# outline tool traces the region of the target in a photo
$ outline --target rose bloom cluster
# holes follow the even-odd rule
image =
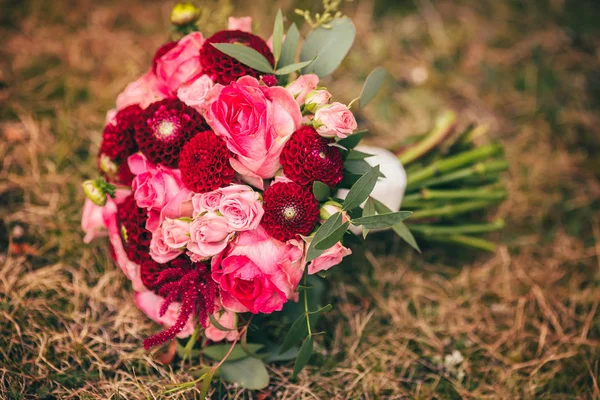
[[[98,156],[98,168],[106,180],[116,186],[116,193],[102,208],[88,200],[84,207],[82,223],[86,243],[99,236],[108,235],[114,260],[132,282],[137,306],[151,318],[164,326],[165,330],[145,340],[144,347],[149,348],[177,337],[187,337],[200,323],[208,340],[235,340],[236,313],[270,313],[280,310],[287,301],[297,299],[297,287],[304,273],[314,274],[338,264],[351,251],[339,243],[305,266],[308,237],[317,230],[323,216],[339,211],[339,204],[320,204],[312,193],[312,182],[320,181],[334,189],[343,178],[343,159],[340,149],[331,144],[352,134],[356,127],[356,121],[346,105],[332,101],[330,92],[320,86],[317,75],[302,75],[285,87],[277,85],[276,77],[259,73],[217,50],[212,43],[238,43],[254,48],[274,65],[274,58],[268,43],[250,32],[250,18],[232,19],[228,30],[221,31],[206,39],[198,31],[158,48],[149,70],[118,95],[115,109],[109,112]],[[211,321],[215,320],[230,331],[218,330]]]

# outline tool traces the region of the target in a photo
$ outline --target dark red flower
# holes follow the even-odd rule
[[[113,121],[105,126],[98,156],[98,167],[104,177],[110,182],[130,185],[134,175],[131,173],[127,164],[127,157],[138,150],[138,146],[135,140],[135,124],[140,118],[142,110],[138,105],[130,105],[117,112]]]
[[[198,193],[202,193],[215,190],[232,182],[235,172],[230,165],[229,160],[233,155],[228,149],[224,140],[216,135],[213,131],[204,131],[197,134],[185,144],[180,154],[179,165],[181,172],[183,182],[188,189]]]
[[[343,161],[340,149],[329,144],[336,142],[331,138],[325,138],[319,135],[313,127],[307,126],[303,126],[294,132],[290,139],[285,145],[282,151],[280,160],[286,177],[304,186],[312,185],[313,182],[320,181],[333,188],[343,179]]]
[[[199,132],[209,129],[203,117],[193,108],[174,98],[170,98],[152,103],[142,112],[141,117],[135,127],[135,138],[140,150],[151,162],[174,168],[178,165],[180,151],[187,141]]]
[[[160,264],[150,258],[141,263],[140,268],[140,274],[141,280],[145,287],[155,292],[161,287],[158,284],[158,278],[161,272],[166,269],[169,268],[168,264]]]
[[[136,263],[141,264],[146,260],[150,259],[149,251],[149,247],[152,235],[145,227],[147,218],[146,210],[137,207],[133,194],[130,194],[124,201],[117,206],[117,218],[120,225],[121,235],[125,251],[128,258]]]
[[[282,241],[286,241],[300,235],[309,235],[315,227],[319,219],[319,203],[310,190],[292,182],[288,183],[280,182],[272,185],[263,193],[263,207],[265,212],[261,223],[268,233],[275,238]]]
[[[227,85],[232,82],[243,76],[248,75],[252,76],[258,79],[264,73],[253,69],[241,63],[235,59],[221,52],[212,45],[214,43],[236,43],[247,46],[257,51],[265,57],[273,67],[274,63],[274,57],[266,42],[261,38],[252,34],[238,30],[224,30],[216,33],[207,39],[200,50],[201,62],[203,72],[211,78],[216,83]]]
[[[277,85],[277,78],[273,75],[262,75],[261,78],[262,82],[267,86],[271,87]]]
[[[158,276],[156,283],[159,287],[158,294],[165,298],[159,312],[160,317],[164,315],[168,309],[169,305],[176,301],[181,303],[178,316],[173,326],[155,335],[144,340],[144,348],[147,349],[164,343],[176,337],[183,329],[190,317],[195,316],[203,327],[207,326],[208,316],[215,311],[215,299],[218,293],[217,285],[212,279],[210,273],[204,264],[194,264],[184,258],[178,258],[172,262],[170,267],[162,271]]]
[[[168,42],[162,45],[155,53],[153,57],[152,64],[152,69],[155,74],[158,60],[164,55],[167,53],[177,45],[178,41],[171,41],[173,42]]]

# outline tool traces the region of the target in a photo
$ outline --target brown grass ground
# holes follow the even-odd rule
[[[366,74],[375,65],[384,64],[394,78],[383,97],[362,116],[372,129],[371,142],[389,145],[410,134],[426,132],[434,115],[449,106],[459,111],[464,121],[477,120],[489,124],[493,135],[504,143],[511,166],[507,179],[511,197],[497,212],[509,225],[497,239],[504,243],[495,255],[474,254],[453,248],[427,248],[424,256],[417,256],[391,235],[382,234],[369,241],[366,263],[331,276],[331,298],[336,307],[323,322],[329,334],[317,342],[317,354],[297,382],[290,381],[290,364],[271,366],[272,386],[259,395],[220,386],[220,397],[302,399],[395,399],[406,398],[581,399],[600,398],[600,254],[599,173],[600,40],[597,34],[598,8],[593,1],[378,1],[360,0],[347,6],[359,30],[358,43],[330,86],[346,102],[356,95]],[[78,187],[83,177],[94,176],[94,162],[105,112],[124,85],[140,74],[166,36],[169,4],[135,1],[5,1],[0,7],[0,134],[0,352],[0,398],[36,398],[159,398],[163,385],[192,379],[181,365],[161,366],[141,349],[141,340],[155,328],[134,306],[129,285],[108,259],[105,244],[83,245],[79,224],[83,196]],[[271,2],[260,0],[251,5],[262,34],[268,34],[273,15],[259,16],[260,9],[274,14]],[[292,1],[281,1],[281,6],[291,14]],[[179,397],[197,398],[191,390]],[[238,16],[248,4],[240,1]]]

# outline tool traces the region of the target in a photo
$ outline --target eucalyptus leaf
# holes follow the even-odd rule
[[[308,332],[308,328],[305,314],[301,314],[292,325],[290,329],[286,335],[282,344],[279,350],[280,355],[284,353],[290,349],[300,341]]]
[[[283,33],[283,19],[281,9],[279,9],[276,15],[272,37],[272,45],[273,53],[276,63],[279,59],[281,54],[282,47]]]
[[[236,59],[243,64],[248,66],[258,71],[271,74],[274,73],[273,67],[265,57],[254,49],[240,44],[220,43],[213,43],[212,45],[220,51]]]
[[[248,357],[243,359],[235,361],[227,361],[220,366],[221,378],[227,382],[239,384],[241,387],[252,390],[261,390],[268,386],[269,380],[268,372],[263,361],[252,357]]]
[[[392,228],[396,234],[412,247],[412,248],[421,253],[421,251],[413,235],[410,231],[406,224],[400,222],[392,226]]]
[[[395,212],[375,215],[364,217],[354,219],[351,221],[353,225],[358,226],[362,226],[369,229],[381,229],[390,227],[402,221],[410,216],[413,212],[405,211]]]
[[[355,132],[347,137],[338,141],[337,143],[347,149],[352,149],[357,146],[364,136],[368,131],[369,130],[361,130],[356,132]]]
[[[308,249],[306,257],[306,262],[310,262],[320,255],[324,251],[317,250],[316,245],[325,239],[335,231],[343,225],[342,220],[342,216],[340,212],[338,212],[328,218],[318,229],[313,237]]]
[[[346,197],[342,205],[343,210],[348,210],[360,206],[360,204],[368,198],[374,188],[379,176],[379,166],[373,167],[360,178],[352,187]]]
[[[208,346],[203,349],[203,355],[213,360],[217,361],[221,361],[225,356],[229,350],[231,346],[228,344],[217,344]],[[250,357],[240,344],[236,344],[233,349],[229,356],[227,357],[227,361],[233,361],[248,357]],[[263,347],[265,347],[261,344],[257,344],[251,343],[246,345],[250,351],[255,352],[259,350]]]
[[[309,336],[304,342],[299,351],[298,356],[294,365],[293,374],[293,378],[294,380],[308,362],[313,352],[313,337]]]
[[[367,217],[372,216],[376,214],[375,203],[372,197],[369,196],[363,208],[362,217]],[[369,228],[363,227],[363,238],[366,238],[370,230]]]
[[[210,389],[210,385],[214,375],[215,371],[212,368],[207,371],[205,376],[202,382],[200,394],[200,399],[205,399],[207,396]]]
[[[314,63],[304,68],[303,74],[314,73],[320,77],[324,77],[332,73],[341,63],[349,51],[353,43],[356,32],[354,25],[349,18],[345,17],[332,20],[329,29],[321,27],[311,31],[306,38],[301,51],[300,57],[300,61],[306,61],[318,56]]]
[[[268,348],[269,351],[267,357],[263,360],[268,363],[279,361],[288,361],[296,358],[299,351],[299,347],[293,347],[284,352],[280,355],[280,346],[276,344],[272,343]]]
[[[274,72],[277,75],[287,75],[291,73],[301,69],[309,65],[313,62],[314,62],[314,59],[308,61],[291,64],[285,66],[278,69]]]
[[[299,31],[295,23],[293,23],[288,30],[285,39],[283,43],[282,48],[281,54],[277,65],[279,68],[284,67],[293,63],[295,59],[296,54],[300,35]]]
[[[236,327],[232,329],[224,327],[223,325],[219,323],[217,319],[215,318],[213,314],[209,314],[209,319],[212,325],[216,328],[221,331],[227,332],[232,331],[237,331]]]
[[[365,81],[364,85],[359,98],[359,107],[363,108],[371,102],[375,98],[383,84],[385,79],[386,73],[385,69],[382,67],[377,67],[370,73]]]
[[[347,161],[354,160],[362,160],[369,157],[373,156],[372,154],[368,154],[360,151],[351,149],[348,154],[346,158]]]
[[[326,200],[330,197],[331,190],[329,186],[319,181],[315,181],[313,184],[312,189],[314,195],[317,200],[321,202]]]
[[[320,241],[315,243],[314,248],[322,253],[326,250],[332,247],[342,239],[348,229],[350,222],[345,222],[340,226],[332,232],[327,237]]]
[[[309,312],[309,314],[313,315],[317,315],[323,313],[331,311],[333,308],[334,307],[330,304],[327,304],[327,305],[315,311]]]

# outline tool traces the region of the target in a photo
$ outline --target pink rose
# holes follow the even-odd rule
[[[351,134],[357,127],[357,123],[354,116],[347,106],[337,102],[335,102],[330,105],[323,106],[318,108],[315,113],[314,119],[319,126],[316,129],[321,136],[328,137],[333,137],[344,138]]]
[[[86,198],[83,210],[81,225],[83,230],[86,234],[83,240],[86,244],[97,238],[106,236],[108,234],[104,220],[104,216],[103,216],[105,207],[95,205],[91,200]]]
[[[238,30],[251,33],[252,29],[252,18],[248,16],[244,17],[240,17],[240,18],[233,17],[229,17],[228,22],[228,30]]]
[[[149,216],[146,227],[149,231],[154,231],[158,225],[158,215],[168,202],[184,188],[180,171],[159,165],[155,165],[149,162],[142,153],[136,153],[128,157],[128,164],[131,171],[135,176],[132,183],[132,188],[137,206],[154,212],[149,214]]]
[[[327,90],[321,89],[317,89],[310,92],[306,95],[305,104],[305,111],[311,112],[311,113],[315,111],[319,106],[327,105],[331,99],[331,94]]]
[[[269,236],[260,225],[256,230],[241,232],[236,240],[232,242],[225,252],[212,259],[212,277],[220,286],[223,305],[226,309],[237,312],[268,313],[281,310],[287,300],[295,297],[295,290],[302,276],[303,270],[303,243],[287,243],[281,242]]]
[[[300,109],[290,94],[282,87],[271,87],[261,86],[254,77],[245,76],[223,88],[211,106],[206,119],[217,135],[221,136],[226,142],[228,147],[238,157],[230,159],[231,166],[240,174],[245,181],[261,189],[264,188],[263,179],[272,178],[279,167],[279,157],[284,144],[301,123],[301,114]]]
[[[199,194],[194,194],[192,197],[193,212],[195,216],[206,212],[214,212],[218,210],[223,194],[221,190],[217,188],[217,190],[205,193]]]
[[[120,110],[130,105],[138,104],[143,109],[152,103],[168,96],[158,88],[156,77],[152,71],[150,70],[133,82],[129,84],[122,93],[118,95],[116,102],[117,110]]]
[[[186,246],[190,238],[190,222],[185,220],[179,219],[174,219],[166,218],[162,225],[163,237],[164,243],[168,246],[173,249],[180,249]]]
[[[184,240],[181,230],[177,227],[175,227],[175,220],[166,217],[164,221],[152,234],[152,238],[150,243],[149,252],[150,255],[156,262],[164,264],[178,257],[182,251],[181,247],[185,246],[188,242]],[[167,243],[176,244],[184,242],[183,246],[170,247]],[[185,237],[189,242],[189,237]]]
[[[234,185],[220,189],[223,195],[220,201],[218,210],[225,218],[230,228],[235,231],[240,231],[253,230],[257,228],[262,218],[264,211],[260,200],[261,196],[250,187],[245,185]]]
[[[115,196],[115,200],[109,197],[103,211],[104,224],[107,225],[110,244],[113,250],[113,257],[116,264],[124,273],[129,280],[131,280],[134,291],[146,290],[141,280],[140,273],[140,266],[128,258],[124,248],[117,218],[117,204],[119,204],[130,194],[129,190],[117,189]]]
[[[198,78],[190,81],[180,86],[177,92],[177,97],[187,105],[194,108],[203,115],[207,108],[205,104],[210,98],[209,94],[214,85],[213,81],[207,75],[203,75]]]
[[[156,68],[155,72],[159,87],[166,93],[177,93],[178,88],[184,83],[201,74],[201,68],[199,52],[204,42],[204,38],[200,32],[193,32],[181,38],[173,48],[156,60]]]
[[[314,74],[308,74],[306,75],[300,75],[297,79],[286,86],[286,90],[294,97],[296,101],[299,105],[304,105],[307,94],[317,88],[319,80],[318,76]]]
[[[135,294],[135,301],[138,308],[151,319],[166,328],[169,328],[174,325],[179,315],[180,303],[174,302],[169,305],[166,312],[162,317],[159,315],[160,309],[165,299],[150,291],[143,291]],[[181,332],[176,336],[179,338],[185,338],[191,335],[194,331],[197,323],[193,318],[189,318]]]
[[[225,310],[221,313],[217,312],[213,314],[218,323],[224,328],[232,329],[229,331],[224,331],[217,328],[209,321],[209,324],[204,331],[206,338],[214,342],[217,342],[225,339],[229,341],[232,341],[236,339],[238,335],[238,331],[235,328],[237,320],[237,316],[234,312]]]
[[[328,249],[319,256],[308,265],[308,273],[313,274],[330,269],[330,268],[339,264],[345,256],[352,254],[351,250],[345,247],[339,242],[332,247]]]
[[[212,213],[207,213],[195,219],[190,226],[190,236],[187,248],[191,254],[192,258],[196,262],[210,258],[223,251],[234,234],[230,228],[226,219],[222,216]]]

